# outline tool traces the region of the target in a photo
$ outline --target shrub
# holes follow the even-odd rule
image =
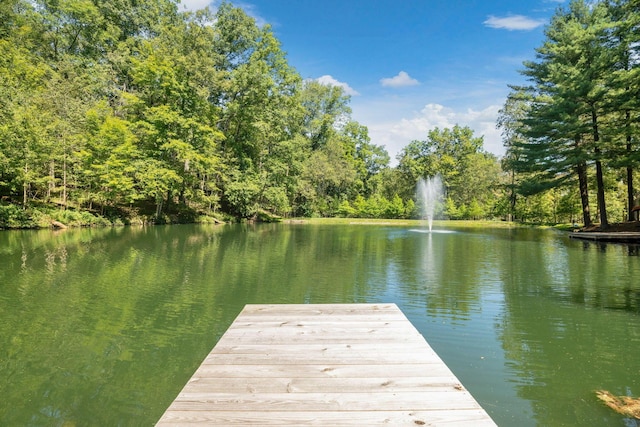
[[[0,228],[30,228],[34,225],[27,211],[16,205],[12,204],[0,205]]]

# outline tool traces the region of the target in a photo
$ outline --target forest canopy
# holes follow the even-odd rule
[[[455,219],[501,218],[540,222],[574,221],[582,213],[585,224],[590,223],[588,189],[596,182],[599,219],[607,220],[607,202],[613,219],[621,219],[634,202],[633,168],[638,161],[638,6],[629,1],[572,2],[568,9],[559,8],[550,25],[535,62],[523,64],[531,85],[514,88],[499,116],[507,153],[502,160],[484,150],[482,137],[463,125],[429,131],[424,140],[408,141],[392,168],[387,150],[370,139],[367,127],[351,119],[350,97],[342,88],[303,78],[291,64],[269,25],[260,26],[240,8],[224,2],[214,11],[183,12],[175,0],[4,0],[0,5],[0,227],[49,225],[52,220],[86,224],[140,221],[197,221],[209,218],[227,219],[320,216],[405,218],[420,217],[414,196],[418,178],[440,175],[447,194],[439,211],[443,217]],[[628,186],[627,202],[618,189],[623,183]]]

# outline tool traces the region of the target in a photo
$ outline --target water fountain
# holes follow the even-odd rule
[[[428,223],[428,229],[431,234],[433,221],[437,206],[442,203],[443,191],[442,181],[438,175],[427,178],[420,178],[417,184],[417,199],[423,219],[426,218]]]

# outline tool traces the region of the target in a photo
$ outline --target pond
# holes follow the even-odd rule
[[[0,425],[50,426],[93,425],[153,425],[246,303],[396,303],[471,393],[500,426],[629,426],[638,424],[615,413],[595,399],[595,390],[606,389],[617,395],[640,395],[640,251],[637,246],[597,244],[573,240],[558,231],[520,228],[472,229],[436,229],[432,234],[417,226],[275,224],[210,226],[196,225],[52,231],[6,231],[0,233],[0,392]]]

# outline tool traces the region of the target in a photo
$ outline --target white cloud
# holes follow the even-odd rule
[[[212,0],[181,0],[181,4],[184,9],[187,10],[191,11],[195,11],[207,8],[208,7],[213,3]]]
[[[495,104],[478,111],[471,109],[464,111],[457,111],[439,104],[428,104],[411,118],[404,118],[391,122],[367,124],[372,143],[379,145],[384,145],[391,157],[393,166],[397,164],[396,157],[404,147],[414,140],[427,140],[428,132],[437,127],[441,129],[451,128],[457,124],[461,126],[468,126],[473,130],[476,137],[484,136],[484,150],[497,155],[504,155],[504,150],[500,134],[495,125],[500,107]]]
[[[389,78],[382,78],[380,81],[381,85],[387,87],[402,87],[419,85],[419,81],[409,76],[409,74],[404,71],[400,71],[396,76]]]
[[[514,15],[503,17],[498,17],[491,15],[482,23],[488,27],[498,29],[505,29],[510,31],[519,30],[531,30],[543,25],[546,21],[533,19],[522,15]]]
[[[355,96],[360,95],[357,91],[350,87],[347,83],[341,82],[337,80],[330,75],[324,75],[316,79],[317,82],[323,85],[332,86],[342,87],[344,91],[347,95]]]

